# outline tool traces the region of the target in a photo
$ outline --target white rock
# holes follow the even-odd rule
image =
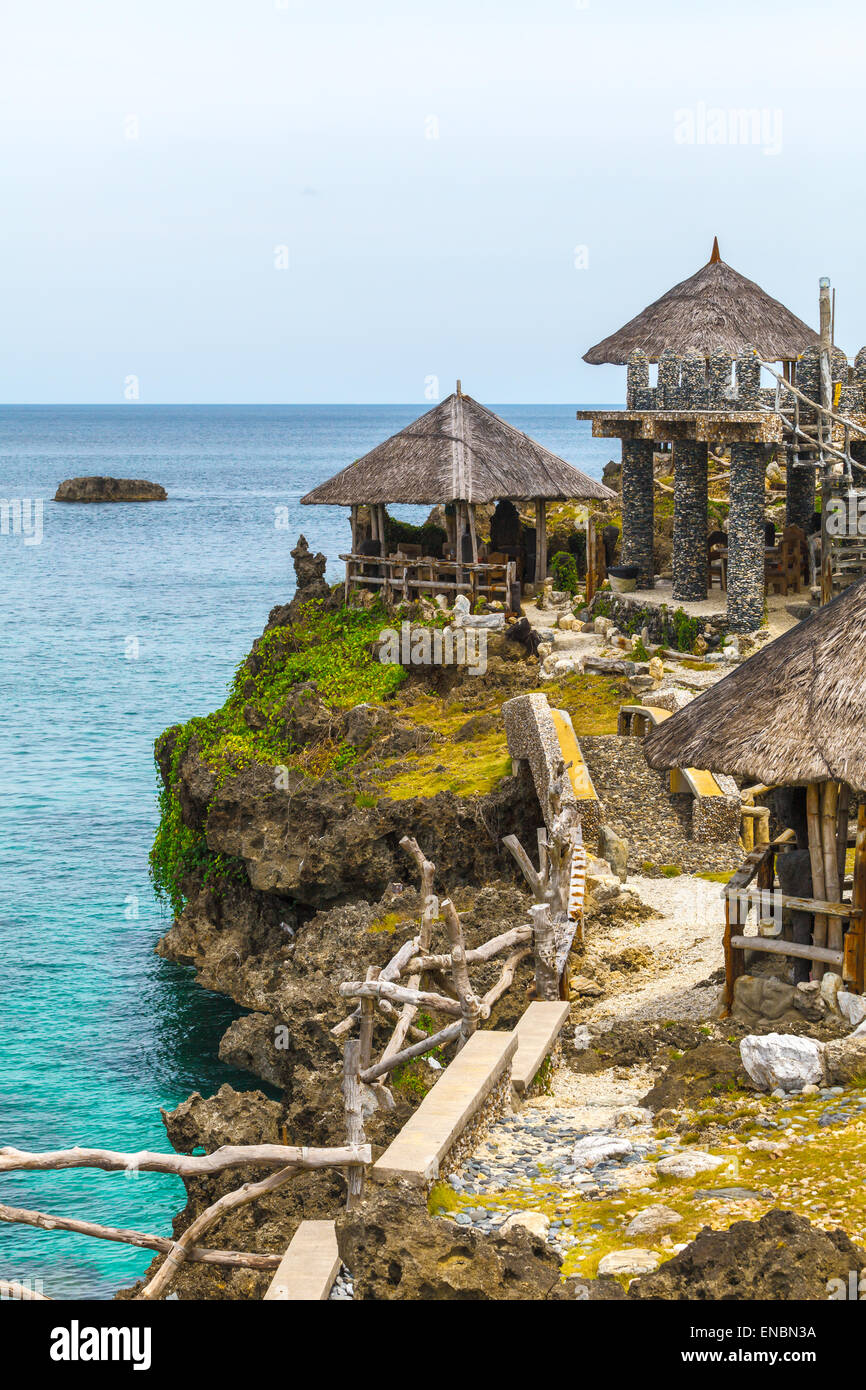
[[[471,613],[471,603],[467,596],[462,594],[458,594],[454,601],[453,606],[455,613],[459,613],[465,615]]]
[[[572,673],[574,668],[573,661],[568,658],[560,657],[556,662],[553,669],[555,676],[562,676]]]
[[[614,1117],[614,1126],[618,1129],[628,1128],[637,1125],[648,1124],[652,1118],[652,1112],[643,1107],[633,1106],[624,1106],[617,1110]]]
[[[683,1220],[682,1216],[674,1210],[661,1204],[644,1209],[637,1214],[625,1228],[625,1234],[630,1237],[643,1236],[652,1236],[678,1224]]]
[[[842,987],[843,983],[841,976],[828,970],[821,979],[820,986],[821,995],[829,1009],[838,1013],[837,996]]]
[[[518,1227],[523,1227],[535,1235],[546,1238],[550,1225],[550,1218],[542,1212],[533,1210],[515,1212],[505,1220],[500,1229],[506,1233]]]
[[[613,1137],[607,1134],[593,1134],[578,1140],[573,1151],[572,1162],[579,1167],[590,1168],[608,1159],[624,1157],[632,1152],[632,1143],[627,1139]]]
[[[866,1019],[866,996],[855,994],[845,990],[838,990],[836,997],[836,1004],[841,1015],[854,1027],[861,1025]]]
[[[571,613],[567,613],[560,616],[558,622],[558,627],[563,630],[569,631],[574,630],[577,625],[577,621]]]
[[[575,1028],[574,1039],[574,1046],[577,1051],[587,1050],[591,1044],[591,1037],[588,1026],[584,1024],[580,1024]]]
[[[801,1094],[804,1096],[809,1096],[818,1094],[820,1087],[813,1083],[808,1083],[803,1086]]]
[[[657,1172],[663,1176],[679,1178],[691,1178],[703,1172],[707,1172],[722,1166],[725,1160],[701,1151],[693,1151],[689,1150],[670,1155],[659,1161],[657,1165]]]
[[[552,646],[547,643],[543,642],[538,645],[537,654],[542,661],[547,659],[552,654]]]
[[[748,1076],[761,1089],[772,1090],[778,1087],[785,1092],[800,1090],[805,1084],[822,1082],[824,1069],[822,1063],[823,1045],[814,1039],[786,1034],[771,1033],[763,1036],[750,1035],[741,1040],[740,1047],[741,1058]]]
[[[610,1252],[602,1258],[598,1266],[598,1276],[630,1276],[653,1272],[659,1268],[660,1257],[653,1252],[638,1248]]]

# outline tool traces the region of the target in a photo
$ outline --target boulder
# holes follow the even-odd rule
[[[838,1013],[837,996],[842,988],[843,982],[840,974],[827,970],[820,980],[820,993],[828,1009]]]
[[[577,1167],[592,1168],[599,1163],[612,1159],[624,1157],[631,1153],[633,1147],[630,1140],[608,1134],[592,1134],[576,1141],[571,1160]]]
[[[866,996],[852,993],[844,989],[837,992],[836,1003],[842,1017],[855,1028],[866,1020]]]
[[[639,1247],[610,1252],[602,1258],[598,1266],[598,1275],[603,1276],[633,1276],[656,1272],[660,1263],[660,1258],[657,1254]]]
[[[608,825],[601,825],[599,832],[598,848],[600,857],[608,863],[613,873],[617,875],[621,882],[626,880],[628,872],[628,865],[629,843],[621,837]]]
[[[824,1045],[823,1054],[825,1077],[830,1084],[843,1085],[866,1075],[866,1035],[858,1032],[844,1038],[830,1041]]]
[[[544,1212],[533,1210],[517,1211],[507,1218],[501,1228],[502,1233],[506,1234],[517,1227],[521,1227],[537,1237],[546,1238],[550,1227],[550,1219]]]
[[[654,1237],[668,1229],[681,1223],[683,1217],[673,1209],[662,1204],[657,1204],[646,1208],[635,1216],[625,1228],[625,1235],[629,1237]]]
[[[824,1077],[823,1045],[815,1039],[788,1034],[772,1033],[761,1036],[749,1035],[741,1040],[740,1053],[745,1070],[758,1088],[769,1091],[779,1088],[785,1092],[800,1091],[805,1084],[820,1082]]]
[[[686,1150],[670,1155],[659,1161],[656,1166],[658,1172],[661,1176],[687,1179],[716,1169],[724,1164],[725,1160],[701,1151]]]
[[[125,479],[103,476],[85,476],[66,480],[60,483],[53,499],[58,502],[77,503],[122,503],[166,500],[168,494],[161,485],[141,479]]]

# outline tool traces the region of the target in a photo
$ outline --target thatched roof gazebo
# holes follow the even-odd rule
[[[473,562],[478,560],[475,506],[499,501],[536,503],[536,580],[546,577],[546,501],[579,499],[614,500],[614,492],[566,462],[463,392],[458,381],[456,392],[301,499],[302,505],[339,505],[352,507],[353,543],[358,507],[370,508],[374,537],[384,546],[385,504],[455,504],[457,547],[465,533],[470,537]]]
[[[772,950],[813,960],[818,975],[829,965],[862,992],[866,976],[866,744],[866,578],[855,583],[647,734],[644,745],[647,761],[656,769],[691,766],[756,780],[764,792],[775,787],[805,787],[807,844],[812,882],[811,900],[791,899],[789,905],[813,916],[812,945],[793,946],[788,942],[731,935],[730,924],[726,938],[729,991],[738,972],[734,952],[750,949]],[[774,890],[774,853],[783,846],[779,840],[753,853],[725,889],[730,902],[756,874],[762,889]],[[860,798],[851,901],[844,902],[849,813],[852,796]]]
[[[819,335],[778,301],[722,260],[716,237],[710,261],[688,279],[680,282],[614,333],[587,351],[582,360],[594,365],[607,364],[626,365],[631,351],[641,350],[650,362],[657,362],[666,350],[708,358],[721,347],[733,357],[753,346],[763,361],[794,362],[806,347],[819,345]]]

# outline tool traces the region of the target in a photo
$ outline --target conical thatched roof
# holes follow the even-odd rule
[[[648,762],[657,769],[689,766],[746,777],[770,785],[793,785],[833,779],[843,781],[858,791],[866,791],[866,580],[860,580],[772,643],[652,731],[643,743]]]
[[[430,411],[302,498],[302,504],[346,505],[380,503],[438,504],[457,500],[484,504],[503,499],[523,500],[612,499],[616,495],[603,484],[588,477],[471,398],[458,392],[447,397]]]
[[[716,348],[724,348],[734,357],[747,347],[754,347],[763,361],[795,360],[806,347],[819,343],[819,335],[780,303],[721,260],[716,239],[711,260],[695,274],[672,288],[616,332],[589,350],[582,359],[591,364],[626,364],[631,350],[640,349],[655,363],[666,348],[681,354],[693,353],[707,359]]]

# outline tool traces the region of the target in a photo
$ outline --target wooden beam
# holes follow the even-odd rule
[[[536,554],[535,577],[536,584],[541,584],[547,577],[547,530],[546,503],[545,499],[537,499],[535,503],[536,519]]]
[[[779,939],[754,936],[735,935],[731,937],[731,947],[744,950],[748,949],[801,958],[841,966],[843,958],[843,951],[810,945],[800,944]]]

